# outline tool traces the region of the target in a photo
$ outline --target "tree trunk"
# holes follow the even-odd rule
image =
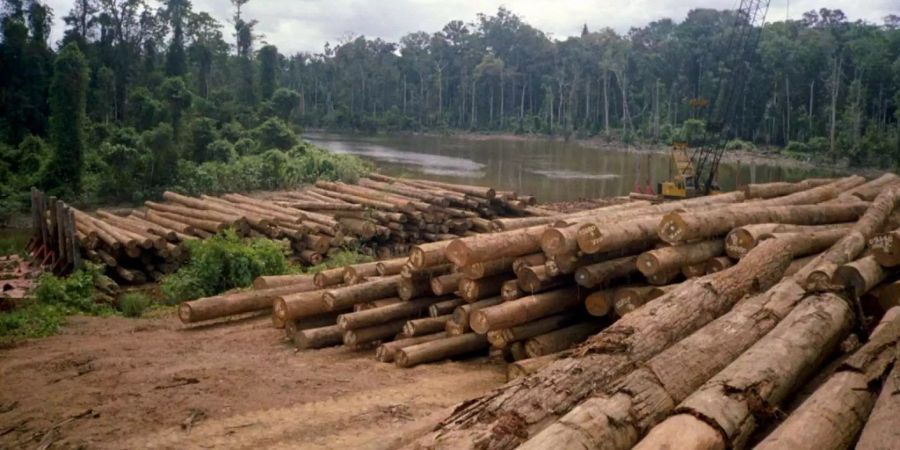
[[[718,427],[721,448],[743,448],[757,425],[755,416],[765,409],[776,407],[817,368],[849,333],[853,322],[853,313],[844,300],[834,294],[826,293],[806,298],[768,334],[679,405],[677,409],[678,414],[705,418]],[[688,446],[671,448],[704,448],[685,442],[682,428],[670,418],[652,429],[646,438],[637,445],[635,449],[654,449],[676,444]],[[701,427],[716,429],[704,422]]]
[[[873,256],[869,255],[839,267],[835,272],[833,284],[838,285],[843,287],[843,291],[849,294],[853,298],[859,299],[864,294],[874,288],[887,278],[887,273],[883,270],[882,266],[878,264]]]
[[[576,288],[567,288],[534,295],[471,312],[469,319],[469,325],[477,333],[484,334],[489,331],[516,326],[544,317],[571,309],[579,305],[583,300]]]
[[[271,308],[273,300],[280,296],[309,291],[311,287],[303,285],[290,285],[271,289],[246,291],[209,297],[181,303],[178,309],[178,315],[183,323],[193,323],[233,315],[265,310]]]
[[[655,299],[673,290],[675,285],[670,286],[639,286],[618,288],[614,291],[613,298],[613,304],[616,314],[620,317],[632,312],[638,308]]]
[[[459,270],[465,277],[473,280],[506,273],[511,272],[512,263],[517,257],[512,256],[508,257],[481,262],[477,262],[471,265],[461,267]]]
[[[777,233],[809,233],[837,229],[846,229],[853,225],[850,222],[842,224],[820,225],[800,225],[773,223],[752,224],[732,229],[727,235],[725,239],[725,248],[727,255],[735,259],[739,259],[758,244],[762,240],[771,237]]]
[[[401,319],[364,328],[352,329],[345,331],[342,337],[342,342],[348,346],[356,346],[363,344],[382,340],[392,338],[403,330],[403,328],[406,323],[406,319]]]
[[[293,338],[294,344],[300,349],[313,349],[339,345],[343,343],[343,331],[336,325],[328,326],[297,331]]]
[[[299,318],[321,314],[330,311],[322,298],[323,292],[319,290],[314,290],[309,292],[299,292],[276,296],[271,299],[270,304],[273,309],[272,321],[276,328],[281,328],[288,322]]]
[[[518,283],[519,287],[523,292],[531,294],[549,289],[550,288],[571,282],[571,278],[564,275],[552,276],[548,275],[547,270],[547,265],[541,265],[523,268],[518,277]]]
[[[481,350],[486,350],[489,346],[486,336],[473,333],[469,333],[461,335],[449,337],[407,347],[395,351],[395,361],[398,367],[412,367],[419,364],[441,360],[470,353]]]
[[[627,449],[636,444],[639,438],[673,411],[675,406],[765,335],[806,296],[802,288],[792,280],[784,280],[768,291],[740,302],[729,312],[649,360],[644,367],[638,368],[614,384],[611,389],[582,403],[520,448],[524,450],[544,448]]]
[[[551,363],[557,360],[570,355],[571,351],[563,351],[533,358],[518,360],[507,365],[507,381],[511,381],[537,372]]]
[[[796,183],[786,182],[774,182],[759,184],[749,184],[743,188],[745,195],[747,199],[766,199],[784,196],[832,183],[837,180],[830,178],[811,178]]]
[[[900,366],[897,362],[900,355],[895,355],[894,366],[884,382],[880,393],[870,414],[860,437],[856,445],[856,450],[875,450],[884,449],[886,444],[900,442],[900,427],[897,427],[896,421],[900,414],[900,395],[896,395],[900,390]]]
[[[817,450],[842,449],[852,446],[876,402],[880,381],[896,362],[900,329],[900,311],[894,310],[882,322],[865,345],[847,359],[830,378],[807,399],[776,429],[755,448],[763,450],[784,448]],[[886,448],[897,444],[896,440],[877,441],[871,440],[867,443],[861,440],[857,448]],[[889,418],[892,424],[881,437],[897,433],[896,416]],[[897,391],[886,391],[882,388],[882,397],[889,401]]]
[[[429,317],[436,317],[444,315],[453,313],[456,308],[466,304],[465,300],[458,298],[452,298],[452,299],[439,302],[434,304],[429,307]]]
[[[713,258],[706,263],[706,273],[709,274],[719,272],[724,270],[734,265],[734,261],[726,256],[719,257]]]
[[[426,267],[446,264],[448,261],[445,255],[445,251],[452,241],[440,241],[436,242],[414,246],[410,251],[409,263],[416,269],[422,269]]]
[[[599,317],[607,316],[613,309],[616,289],[607,289],[593,292],[587,295],[584,302],[586,311],[592,316]]]
[[[496,348],[502,348],[516,341],[520,341],[556,330],[571,324],[576,318],[576,314],[558,314],[546,317],[520,325],[508,328],[490,331],[486,334],[491,345]]]
[[[704,263],[710,259],[720,255],[724,252],[724,242],[720,239],[714,239],[705,241],[661,248],[649,251],[640,255],[636,261],[637,267],[645,276],[650,276],[660,272],[665,272],[688,265]]]
[[[880,234],[875,236],[870,239],[868,244],[877,262],[884,267],[892,268],[900,265],[900,230],[895,230],[888,233]]]
[[[287,286],[299,286],[301,285],[309,287],[309,290],[317,289],[314,283],[314,276],[305,274],[303,275],[284,275],[262,276],[257,277],[253,282],[253,288],[259,290]]]
[[[432,292],[431,284],[430,280],[426,278],[410,279],[401,278],[400,280],[396,282],[396,295],[404,301],[410,301],[411,299],[431,294]]]
[[[792,259],[789,243],[775,239],[765,242],[730,269],[693,281],[686,282],[672,292],[653,301],[591,338],[577,350],[573,356],[556,361],[536,374],[514,381],[460,407],[431,433],[418,442],[425,446],[457,447],[512,448],[594,393],[596,386],[603,386],[634,369],[635,365],[648,360],[673,343],[684,338],[726,312],[740,299],[757,289],[765,290],[779,278]],[[501,422],[505,426],[495,428]]]
[[[501,292],[500,296],[503,301],[511,301],[520,298],[526,294],[522,291],[519,286],[518,279],[514,279],[506,282],[501,286]]]
[[[432,292],[436,295],[446,295],[457,291],[461,279],[463,274],[458,272],[456,273],[442,275],[431,279],[430,283]]]
[[[343,281],[343,276],[344,268],[335,268],[333,269],[329,269],[319,272],[314,275],[314,283],[319,289],[323,289],[341,284]]]
[[[487,299],[481,300],[471,303],[461,305],[453,310],[452,315],[452,321],[460,327],[466,330],[470,329],[469,326],[470,315],[475,311],[497,305],[503,303],[503,299],[499,297],[493,297]]]

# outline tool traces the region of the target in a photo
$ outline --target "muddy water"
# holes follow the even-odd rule
[[[384,174],[407,175],[451,182],[479,184],[535,195],[541,201],[556,201],[624,195],[634,190],[637,183],[644,189],[648,184],[654,186],[671,176],[671,157],[667,154],[590,148],[576,142],[533,140],[511,140],[487,138],[476,140],[457,137],[427,136],[387,136],[367,137],[312,133],[307,135],[307,139],[334,152],[354,154],[375,162]],[[813,171],[747,162],[722,164],[718,180],[724,190],[733,190],[736,185],[750,182],[791,181],[814,175],[824,175]]]

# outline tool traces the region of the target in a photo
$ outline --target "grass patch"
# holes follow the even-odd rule
[[[310,267],[306,269],[306,273],[317,273],[327,269],[329,269],[373,261],[375,259],[370,256],[353,249],[346,249],[335,253],[328,257],[321,263]]]
[[[161,289],[167,302],[173,304],[188,300],[215,295],[234,288],[250,286],[254,278],[261,275],[279,275],[287,273],[291,270],[285,254],[285,248],[274,241],[262,238],[242,239],[232,230],[228,230],[209,239],[198,241],[190,241],[186,243],[191,256],[190,261],[174,273],[163,279]]]
[[[119,299],[119,307],[122,313],[126,317],[137,318],[141,317],[151,304],[151,299],[144,294],[139,292],[131,292],[122,295]]]

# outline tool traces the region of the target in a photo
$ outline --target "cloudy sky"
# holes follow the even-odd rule
[[[406,33],[419,30],[434,32],[451,20],[473,21],[478,13],[494,13],[501,4],[524,18],[528,23],[558,38],[579,34],[583,23],[592,29],[611,27],[623,33],[633,26],[641,26],[656,19],[668,17],[681,21],[689,9],[700,7],[723,9],[736,7],[738,0],[530,0],[252,0],[245,8],[247,17],[259,20],[258,31],[265,35],[265,41],[276,45],[284,54],[300,51],[320,52],[326,42],[339,42],[343,36],[360,34],[396,42]],[[887,14],[900,14],[897,0],[772,0],[768,20],[798,19],[804,11],[825,7],[842,9],[851,20],[862,19],[879,24]],[[194,9],[208,12],[224,23],[231,15],[230,0],[193,0]],[[74,0],[48,0],[56,15],[53,37],[56,41],[62,34],[63,24],[61,19],[71,8]]]

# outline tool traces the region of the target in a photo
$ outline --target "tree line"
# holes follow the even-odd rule
[[[296,135],[304,127],[366,131],[453,130],[547,134],[652,143],[698,139],[728,70],[747,70],[732,122],[734,145],[780,145],[793,154],[863,165],[893,166],[900,157],[900,17],[887,16],[882,25],[850,20],[839,10],[807,11],[800,20],[770,22],[759,28],[758,44],[734,67],[722,67],[737,18],[734,12],[695,8],[680,24],[665,18],[620,34],[608,28],[592,31],[585,25],[580,36],[556,40],[505,8],[467,22],[455,19],[436,32],[413,31],[394,43],[362,36],[347,38],[316,53],[283,54],[257,32],[258,24],[243,11],[248,0],[232,0],[232,17],[226,25],[184,0],[163,0],[157,8],[145,0],[77,0],[64,17],[65,29],[60,42],[48,43],[54,12],[40,0],[4,0],[0,25],[0,202],[22,204],[29,186],[37,185],[62,195],[80,195],[87,201],[138,200],[170,187],[194,192],[277,187],[320,175],[349,176],[361,170],[356,161],[332,156],[301,142]]]

